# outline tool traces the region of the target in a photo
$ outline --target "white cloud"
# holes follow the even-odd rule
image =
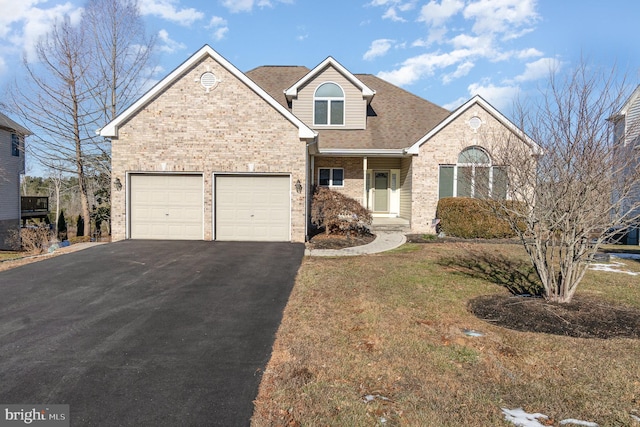
[[[534,48],[529,48],[520,51],[516,53],[517,58],[521,59],[525,59],[533,57],[543,56],[542,52]]]
[[[421,78],[427,76],[432,76],[437,71],[456,64],[463,61],[472,56],[472,51],[464,49],[460,49],[447,53],[429,53],[410,58],[404,61],[399,69],[391,71],[378,73],[378,77],[400,86],[412,84]]]
[[[272,1],[268,0],[223,0],[222,3],[223,6],[233,13],[245,12],[249,12],[253,10],[254,6],[262,8],[267,7],[273,7]],[[293,3],[293,0],[276,0],[276,2],[281,3],[289,4]]]
[[[520,82],[531,81],[549,77],[553,72],[557,71],[561,64],[559,60],[555,58],[541,58],[539,60],[526,64],[524,73],[517,76],[514,80]]]
[[[431,0],[430,2],[422,7],[420,13],[418,20],[420,22],[424,22],[431,26],[440,27],[453,16],[460,12],[464,6],[464,2],[460,0],[442,0],[439,4],[436,0]]]
[[[210,21],[207,27],[209,29],[213,29],[213,36],[214,40],[219,41],[225,37],[229,30],[228,25],[227,27],[227,22],[223,17],[213,16]]]
[[[199,20],[204,18],[204,13],[194,8],[180,8],[177,0],[141,0],[139,4],[140,8],[140,13],[143,15],[152,15],[157,16],[165,20],[177,23],[184,26],[188,26]]]
[[[443,84],[447,84],[454,80],[464,76],[468,75],[470,71],[474,68],[475,64],[469,60],[465,62],[461,63],[453,73],[447,74],[443,76],[442,80]]]
[[[511,85],[497,86],[489,82],[484,83],[474,83],[468,86],[469,96],[480,95],[497,109],[503,111],[511,108],[514,102],[517,98],[521,90],[518,85]]]
[[[443,105],[442,107],[448,110],[452,111],[456,109],[470,99],[466,97],[459,97],[459,98],[453,101]]]
[[[427,31],[426,37],[414,41],[411,47],[434,50],[407,59],[393,70],[383,71],[377,75],[396,84],[405,85],[414,83],[420,79],[436,75],[446,84],[468,75],[480,60],[494,62],[505,61],[514,59],[524,61],[543,56],[542,52],[532,47],[505,49],[506,44],[533,30],[539,19],[536,9],[536,0],[431,0],[419,9],[416,21],[424,23]],[[402,0],[373,0],[370,5],[388,8],[398,7]]]
[[[379,7],[383,6],[387,8],[387,9],[381,18],[385,19],[389,19],[396,22],[404,22],[408,21],[403,17],[399,16],[398,11],[402,12],[406,12],[414,9],[417,3],[417,0],[372,0],[367,6]]]
[[[182,50],[186,48],[185,44],[173,40],[169,37],[169,33],[163,29],[158,32],[158,39],[162,44],[159,45],[159,50],[163,52],[169,53],[173,53],[179,50]]]
[[[0,34],[0,38],[4,38],[8,40],[11,46],[10,50],[18,52],[25,52],[28,60],[35,60],[35,46],[39,39],[50,31],[54,22],[61,20],[66,16],[68,16],[72,25],[76,25],[80,20],[83,9],[75,6],[70,3],[61,4],[47,9],[35,7],[39,2],[33,1],[18,5],[19,1],[8,3],[9,11],[4,10],[0,17],[0,28],[4,28]]]
[[[538,21],[539,17],[535,10],[536,0],[479,0],[469,4],[464,10],[463,15],[466,19],[474,20],[474,24],[472,29],[476,34],[493,33],[497,33],[504,34],[506,39],[512,38],[523,34],[523,26],[526,32],[531,25]]]
[[[373,41],[370,46],[369,50],[363,55],[363,60],[371,60],[377,57],[384,56],[389,50],[392,46],[394,40],[388,39],[379,39]]]
[[[383,16],[383,19],[389,19],[395,22],[406,22],[406,20],[398,15],[394,7],[390,7],[385,13]]]

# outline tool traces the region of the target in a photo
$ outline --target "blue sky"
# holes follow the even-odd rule
[[[640,82],[640,44],[635,33],[640,10],[640,1],[629,0],[339,0],[138,0],[149,32],[158,34],[158,54],[154,77],[159,80],[205,44],[209,44],[241,70],[246,71],[261,65],[302,65],[312,68],[328,56],[332,56],[352,72],[375,74],[439,105],[453,109],[474,94],[480,94],[508,116],[515,95],[525,97],[535,91],[548,75],[550,67],[571,68],[584,56],[593,67],[617,68],[620,75],[626,75],[632,87]],[[75,20],[81,12],[83,0],[0,0],[0,92],[20,69],[19,62],[23,52],[29,52],[37,38],[45,32],[56,17],[67,13]]]

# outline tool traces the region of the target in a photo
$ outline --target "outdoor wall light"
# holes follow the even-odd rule
[[[295,185],[295,186],[297,193],[301,193],[302,189],[302,185],[299,179],[298,179]]]
[[[116,178],[114,182],[115,189],[118,191],[121,191],[122,187],[122,184],[119,178]]]

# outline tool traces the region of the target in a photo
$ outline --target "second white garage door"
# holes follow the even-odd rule
[[[130,238],[135,239],[203,240],[203,182],[202,175],[171,175],[131,174],[130,179],[130,211],[131,215],[130,224]]]
[[[291,210],[290,193],[290,176],[227,176],[223,175],[215,177],[215,240],[250,241],[290,241],[290,214]]]

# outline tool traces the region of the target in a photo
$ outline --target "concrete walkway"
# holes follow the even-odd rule
[[[306,249],[305,255],[310,256],[353,256],[371,254],[383,252],[394,249],[402,245],[406,242],[406,237],[403,233],[397,232],[378,232],[374,241],[365,245],[341,249]]]

